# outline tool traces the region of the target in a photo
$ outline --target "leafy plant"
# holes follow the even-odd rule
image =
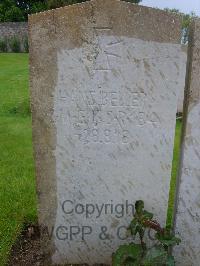
[[[9,41],[9,45],[12,52],[19,53],[21,50],[21,46],[19,38],[16,36],[14,36],[10,38]]]
[[[29,51],[29,47],[28,36],[25,36],[23,40],[24,50],[27,54]]]
[[[182,38],[181,40],[182,44],[186,44],[188,43],[189,31],[189,27],[191,23],[197,16],[196,16],[195,12],[192,12],[188,14],[185,14],[181,12],[177,9],[173,9],[165,8],[164,10],[168,12],[180,15],[182,18]]]
[[[135,202],[135,213],[133,219],[129,225],[128,229],[133,237],[138,235],[140,239],[140,244],[132,243],[120,246],[117,251],[113,254],[112,261],[112,266],[175,266],[175,260],[173,256],[171,256],[169,251],[171,247],[180,243],[180,239],[174,236],[171,232],[170,228],[162,228],[158,222],[153,219],[153,214],[145,210],[144,209],[144,202],[140,200]],[[144,240],[145,233],[147,229],[152,229],[156,232],[155,237],[157,241],[153,246],[148,248]]]
[[[7,41],[4,37],[4,39],[0,39],[0,52],[7,52],[8,48],[7,50]]]

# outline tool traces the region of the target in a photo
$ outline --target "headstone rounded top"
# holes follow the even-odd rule
[[[46,28],[54,28],[51,34],[62,32],[69,35],[69,31],[79,31],[79,29],[87,27],[99,27],[104,26],[112,28],[112,34],[124,36],[127,35],[145,40],[163,42],[180,43],[181,37],[181,17],[172,13],[153,8],[146,7],[123,1],[113,0],[92,0],[47,11],[35,14],[29,16],[29,25],[33,24],[36,26]],[[44,30],[40,33],[44,34]],[[56,39],[56,35],[52,38]]]

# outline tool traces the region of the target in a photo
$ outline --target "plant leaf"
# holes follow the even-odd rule
[[[178,237],[168,235],[166,236],[167,235],[156,234],[156,238],[164,245],[166,246],[170,246],[179,245],[181,241],[181,239],[177,238]]]
[[[149,211],[144,210],[143,213],[143,218],[150,220],[152,220],[153,217],[153,213],[147,212]]]
[[[134,219],[133,219],[130,224],[128,228],[128,230],[130,230],[132,235],[135,235],[137,232],[137,221]]]
[[[164,248],[160,245],[161,246],[155,246],[147,250],[146,254],[143,261],[143,265],[146,266],[150,266],[165,265],[166,263],[168,254],[167,253]]]
[[[135,266],[140,266],[140,264],[143,252],[141,245],[130,243],[132,244],[125,245],[121,245],[113,255],[112,258],[112,266],[126,266],[130,265]]]
[[[135,207],[136,213],[140,216],[142,214],[144,207],[144,201],[140,200],[139,200],[135,202]]]
[[[136,234],[141,232],[143,229],[142,225],[137,222],[136,222],[133,220],[130,225],[129,228],[129,229],[131,232],[131,234],[135,236]]]
[[[175,260],[173,256],[169,255],[168,254],[166,266],[175,266]]]

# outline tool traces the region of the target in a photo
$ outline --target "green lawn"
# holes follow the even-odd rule
[[[0,143],[0,228],[0,265],[5,265],[12,245],[15,241],[22,228],[24,223],[35,223],[37,219],[36,212],[36,205],[35,186],[33,160],[32,151],[31,128],[31,119],[29,107],[28,74],[28,54],[0,54]],[[169,205],[168,218],[168,223],[172,220],[173,205],[176,175],[176,170],[178,159],[179,139],[181,127],[181,122],[177,123],[176,134],[174,158]]]
[[[0,141],[0,265],[5,265],[11,246],[22,228],[24,222],[36,222],[36,211],[35,188],[31,133],[31,118],[29,109],[28,76],[28,54],[0,54]]]

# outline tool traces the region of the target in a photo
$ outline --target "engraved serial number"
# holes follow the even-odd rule
[[[119,131],[114,128],[96,128],[88,129],[89,128],[81,130],[80,130],[78,134],[77,135],[80,141],[86,144],[90,143],[109,144],[121,143],[122,144],[127,144],[131,142],[131,136],[129,131],[127,130],[123,130]]]

